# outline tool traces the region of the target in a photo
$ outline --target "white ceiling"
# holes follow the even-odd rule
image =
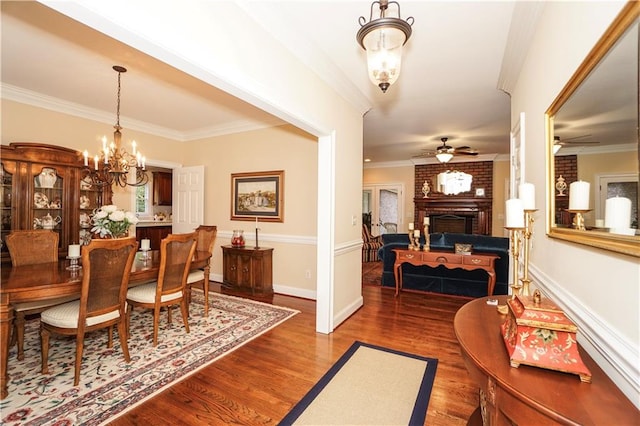
[[[359,16],[369,17],[370,1],[271,1],[247,0],[238,3],[257,23],[265,28],[353,102],[371,106],[364,119],[364,157],[376,162],[408,161],[424,149],[433,150],[440,144],[440,137],[448,137],[451,146],[467,145],[481,153],[475,159],[509,153],[510,101],[506,90],[519,69],[519,52],[526,51],[513,43],[527,44],[527,29],[533,25],[541,3],[506,1],[489,2],[471,1],[401,1],[401,17],[414,17],[413,34],[405,47],[400,79],[384,94],[368,80],[366,69],[366,56],[355,40]],[[129,69],[122,77],[121,123],[125,129],[132,128],[180,140],[189,140],[280,124],[277,118],[109,37],[35,2],[2,2],[2,97],[88,117],[113,125],[115,121],[117,74],[111,67],[117,63]]]

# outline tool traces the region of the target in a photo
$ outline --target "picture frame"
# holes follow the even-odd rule
[[[472,244],[454,243],[454,249],[456,254],[470,255],[473,247]]]
[[[284,222],[284,170],[276,171],[231,173],[231,220],[251,221],[256,220],[264,222]]]
[[[510,132],[510,151],[511,155],[510,160],[510,198],[519,198],[518,190],[521,183],[525,182],[525,173],[524,169],[525,163],[524,159],[525,155],[525,113],[521,111],[518,121]]]

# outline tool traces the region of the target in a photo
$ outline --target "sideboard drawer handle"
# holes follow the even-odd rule
[[[436,261],[440,263],[447,263],[447,258],[443,256],[440,256],[436,258]]]
[[[482,260],[477,258],[472,258],[471,261],[472,263],[477,264],[482,263]]]
[[[414,257],[414,255],[412,254],[409,254],[405,255],[405,258],[409,259],[413,259]]]

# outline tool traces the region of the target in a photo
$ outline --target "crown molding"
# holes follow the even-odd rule
[[[540,15],[544,7],[544,2],[538,2],[529,1],[525,2],[516,2],[513,13],[504,53],[500,72],[497,83],[497,88],[509,94],[513,91],[530,47]]]
[[[256,130],[278,126],[284,124],[282,120],[275,118],[270,121],[238,120],[218,126],[212,126],[195,130],[191,132],[179,132],[168,128],[121,116],[121,124],[125,128],[150,134],[182,142]],[[85,119],[113,125],[113,113],[92,108],[4,83],[0,83],[0,90],[1,98]]]
[[[387,168],[400,167],[412,167],[416,165],[435,164],[439,164],[439,161],[435,158],[423,158],[421,159],[415,159],[399,161],[383,162],[368,162],[363,164],[363,169]],[[472,162],[481,162],[490,161],[494,162],[499,161],[509,161],[510,159],[508,154],[485,154],[471,157],[459,156],[454,156],[454,159],[445,164],[450,164]]]

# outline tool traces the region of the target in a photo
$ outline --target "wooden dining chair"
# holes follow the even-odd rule
[[[50,308],[42,312],[40,330],[42,350],[42,374],[48,374],[48,358],[50,334],[76,335],[76,348],[74,386],[78,386],[83,352],[85,334],[99,329],[108,328],[108,348],[113,346],[113,326],[117,325],[119,338],[125,361],[130,363],[126,317],[126,297],[130,274],[138,245],[135,237],[114,239],[95,239],[81,249],[82,269],[81,299]]]
[[[58,233],[51,230],[14,230],[5,238],[13,266],[18,266],[54,262],[58,262],[58,247],[59,237]],[[15,315],[11,345],[17,342],[17,359],[24,360],[24,339],[25,317],[29,315],[40,314],[43,310],[62,303],[77,299],[77,295],[59,298],[29,302],[21,302],[13,304]]]
[[[179,304],[186,332],[189,333],[186,287],[186,281],[195,251],[197,237],[195,232],[186,234],[171,234],[161,240],[160,255],[160,267],[157,281],[134,287],[128,290],[127,295],[128,308],[127,313],[127,324],[130,324],[131,314],[133,307],[140,307],[153,310],[153,347],[157,346],[160,312],[162,307],[167,307],[168,323],[171,324],[171,307]]]
[[[209,268],[204,268],[193,271],[188,274],[186,286],[189,305],[191,301],[191,288],[201,286],[204,293],[204,316],[207,317],[209,308],[209,279],[205,280],[205,270]],[[206,251],[212,254],[217,234],[217,226],[200,225],[195,230],[197,236],[196,251]],[[206,264],[210,266],[211,258],[210,258]]]

